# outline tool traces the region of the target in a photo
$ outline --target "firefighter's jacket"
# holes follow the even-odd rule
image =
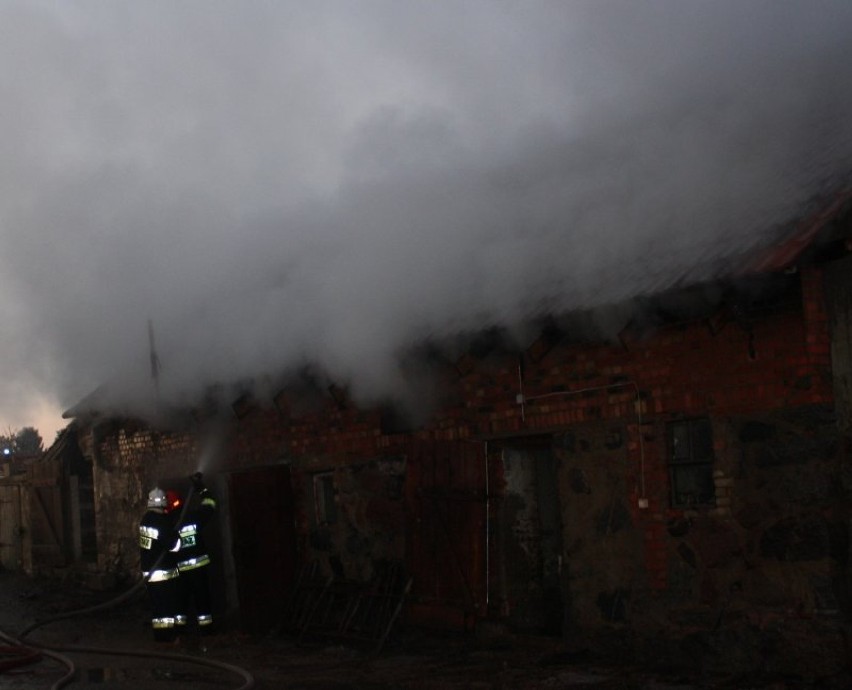
[[[200,492],[200,506],[186,517],[178,529],[178,533],[180,540],[180,549],[178,553],[177,566],[180,572],[184,572],[208,565],[210,561],[210,556],[204,540],[203,529],[216,513],[217,503],[207,488]]]
[[[153,510],[148,510],[143,517],[139,525],[140,564],[143,576],[148,582],[153,583],[170,580],[178,576],[177,563],[178,548],[179,544],[178,535],[173,516]]]

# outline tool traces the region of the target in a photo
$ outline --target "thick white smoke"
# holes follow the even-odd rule
[[[483,325],[516,322],[542,299],[566,309],[612,302],[672,280],[697,262],[753,244],[852,169],[852,6],[847,1],[581,2],[397,2],[393,0],[239,3],[205,2],[7,2],[0,6],[0,79],[5,105],[1,111],[0,208],[4,397],[2,416],[20,426],[44,398],[66,407],[105,381],[125,403],[149,398],[147,322],[155,323],[163,396],[186,399],[211,382],[253,377],[309,362],[365,399],[384,397],[403,381],[398,352],[413,342]]]

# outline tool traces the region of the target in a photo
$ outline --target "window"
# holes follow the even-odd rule
[[[709,419],[704,418],[674,422],[668,425],[669,465],[672,494],[672,505],[676,507],[686,507],[702,505],[713,505],[715,501],[715,490],[713,478],[713,449],[712,426]]]
[[[315,512],[317,524],[321,525],[334,524],[337,520],[337,506],[335,502],[335,495],[333,477],[333,473],[328,472],[319,474],[313,476],[313,485],[315,505]]]

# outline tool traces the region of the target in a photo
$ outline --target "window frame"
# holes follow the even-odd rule
[[[715,456],[713,440],[713,426],[710,417],[696,417],[674,420],[666,423],[667,463],[670,487],[670,503],[672,507],[685,509],[716,506],[716,494],[714,478]],[[708,492],[693,498],[681,498],[685,492],[677,490],[683,483],[683,476],[688,473],[692,474],[697,471],[704,476],[699,478],[704,480]],[[688,446],[683,456],[677,445],[677,438],[685,431]]]
[[[314,501],[314,516],[317,526],[325,526],[335,524],[338,520],[338,508],[336,500],[336,490],[333,471],[325,471],[312,474],[312,489]]]

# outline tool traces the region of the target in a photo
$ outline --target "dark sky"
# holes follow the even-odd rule
[[[806,200],[852,168],[852,6],[848,0],[612,0],[519,2],[515,0],[294,0],[290,2],[5,0],[0,5],[0,231],[3,239],[0,354],[6,390],[0,408],[2,426],[37,425],[50,442],[60,411],[105,381],[126,401],[149,397],[147,323],[154,322],[165,396],[191,395],[209,381],[254,376],[311,360],[364,400],[384,395],[399,384],[397,352],[421,338],[483,323],[515,321],[529,303],[557,292],[564,308],[608,302],[646,284],[649,272],[664,279],[701,256],[753,242],[764,230],[795,216]]]

